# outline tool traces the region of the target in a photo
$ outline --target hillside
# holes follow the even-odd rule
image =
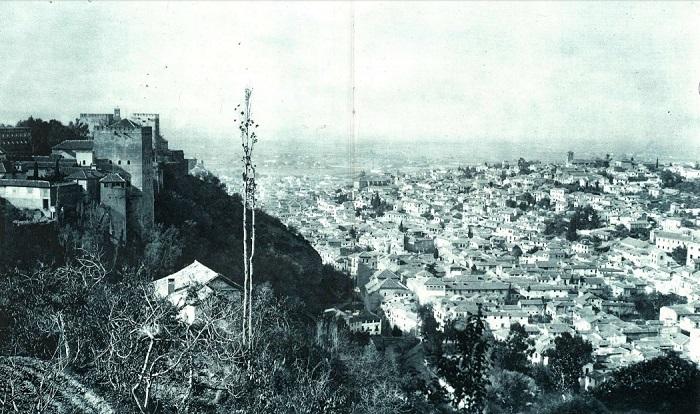
[[[182,254],[178,262],[178,268],[197,260],[238,282],[242,282],[242,204],[239,195],[229,196],[224,185],[213,174],[203,173],[197,177],[187,176],[167,179],[168,189],[160,193],[156,200],[156,221],[166,226],[175,226],[183,238]],[[256,253],[254,261],[255,278],[254,283],[269,282],[279,295],[301,299],[315,314],[326,307],[347,300],[351,291],[351,284],[346,276],[327,266],[323,266],[319,255],[304,238],[293,233],[277,219],[260,211],[256,215]]]

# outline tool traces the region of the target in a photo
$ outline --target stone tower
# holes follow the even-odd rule
[[[146,230],[152,227],[154,220],[153,154],[152,143],[152,127],[143,127],[127,119],[122,119],[110,125],[96,129],[94,137],[94,148],[95,158],[107,163],[107,167],[113,172],[119,173],[122,178],[128,180],[127,189],[127,211],[131,212],[136,231],[141,234]],[[131,217],[127,222],[131,225]]]
[[[128,182],[119,173],[111,173],[100,180],[100,198],[101,204],[108,208],[110,219],[110,233],[115,241],[122,242],[126,241],[128,216],[127,215]]]

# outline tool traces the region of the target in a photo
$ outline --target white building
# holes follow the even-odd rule
[[[224,276],[216,272],[195,260],[193,263],[177,272],[153,282],[154,292],[157,297],[166,299],[180,310],[179,317],[188,324],[193,323],[198,317],[201,303],[206,299],[215,295],[222,295],[231,300],[239,300],[242,287]]]

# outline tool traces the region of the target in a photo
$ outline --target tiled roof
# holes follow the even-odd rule
[[[385,269],[385,270],[375,272],[372,278],[377,279],[398,279],[399,277],[394,273],[389,270]]]
[[[198,285],[202,286],[207,285],[215,279],[220,278],[224,280],[229,285],[236,288],[240,288],[240,286],[218,273],[199,262],[195,260],[193,263],[177,272],[158,280],[166,279],[170,280],[172,279],[175,285],[175,291],[176,291]]]
[[[94,170],[83,169],[79,169],[65,178],[72,180],[81,180],[96,179],[100,179],[104,177],[104,174]]]
[[[49,181],[38,180],[16,179],[0,179],[0,187],[21,187],[44,188],[49,188],[51,185]]]
[[[102,183],[123,183],[128,182],[117,173],[111,173],[106,176],[99,181]]]
[[[84,151],[89,151],[93,149],[93,140],[66,140],[54,146],[53,149],[60,150],[66,150],[77,151],[75,150]]]
[[[407,288],[403,285],[395,280],[391,279],[385,279],[381,284],[378,289],[400,289],[407,290]]]

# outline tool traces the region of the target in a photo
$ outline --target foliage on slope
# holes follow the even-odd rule
[[[169,186],[156,198],[156,220],[163,225],[176,227],[184,240],[183,252],[178,264],[183,266],[197,260],[237,281],[242,281],[242,207],[240,195],[228,195],[225,186],[213,174],[203,173],[197,177],[189,176],[168,180]],[[289,230],[277,219],[259,210],[256,215],[256,253],[254,261],[255,283],[269,282],[278,294],[299,299],[308,306],[310,312],[316,313],[333,304],[344,301],[349,297],[351,285],[347,277],[331,268],[322,265],[320,256],[305,239]]]

